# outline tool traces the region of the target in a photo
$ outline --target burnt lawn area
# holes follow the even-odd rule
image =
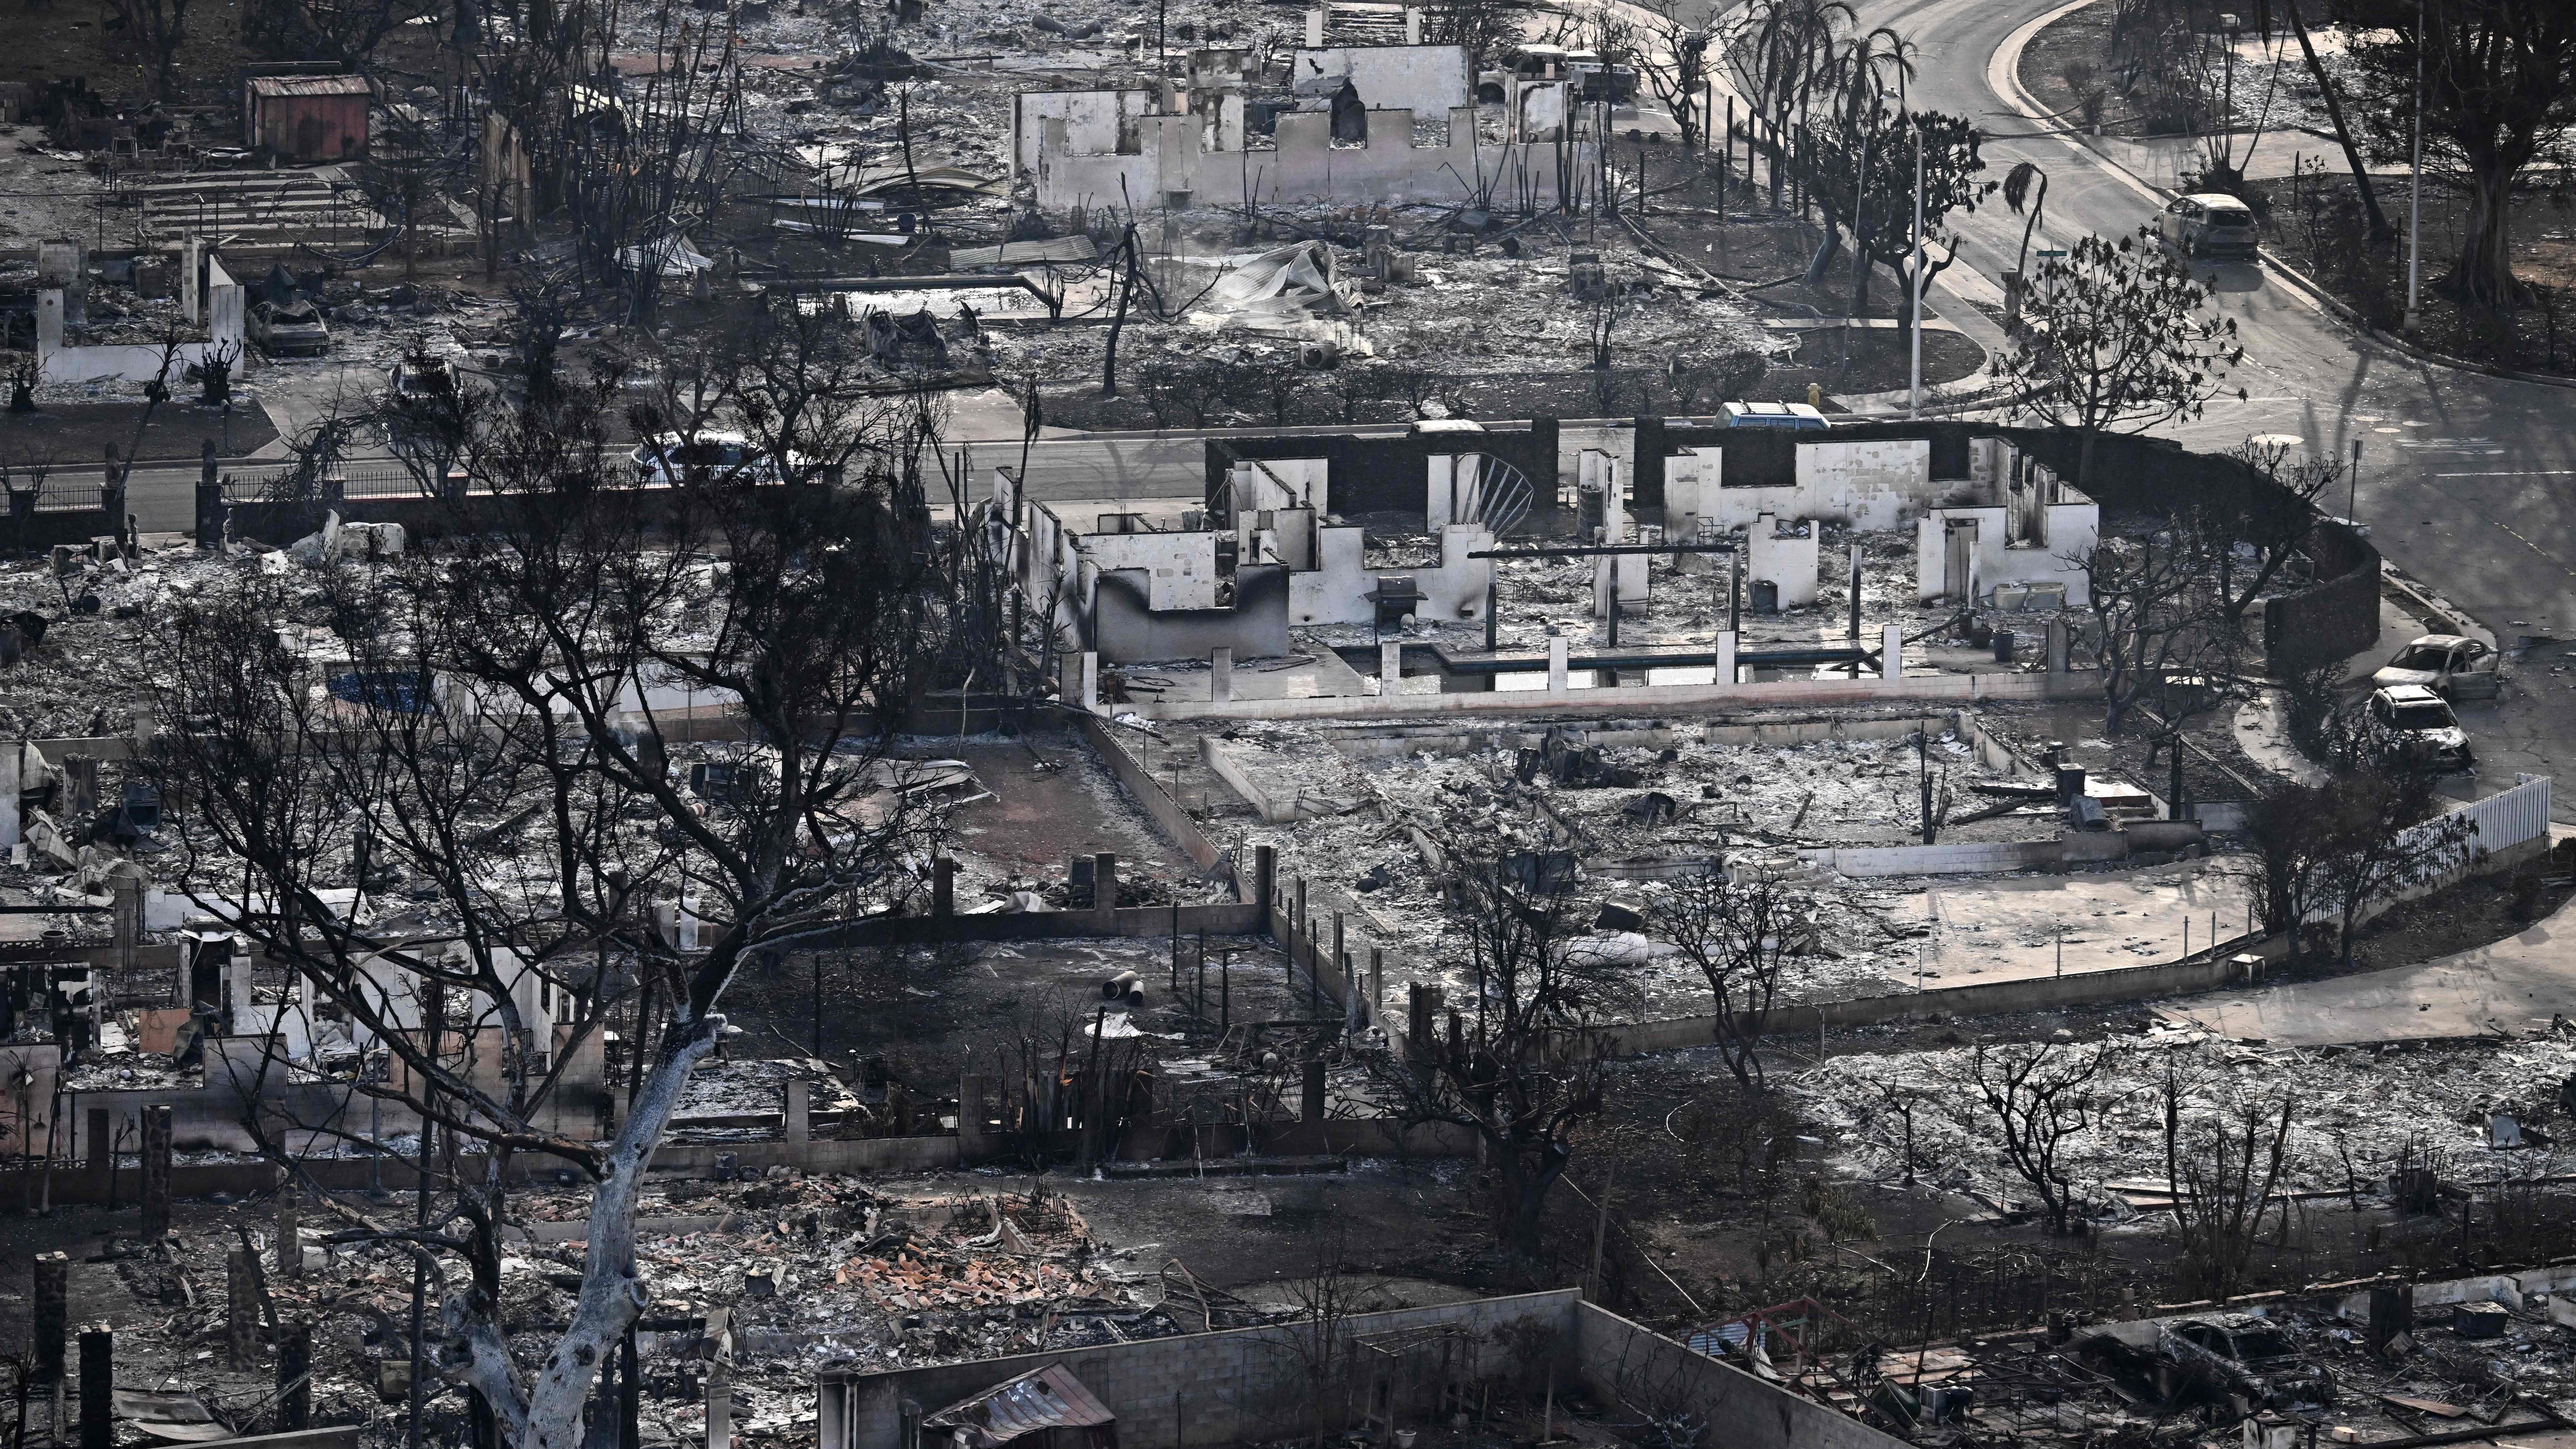
[[[2467,208],[2466,192],[2428,175],[2424,186],[2422,226],[2422,346],[2472,362],[2551,372],[2576,371],[2576,192],[2527,185],[2517,191],[2511,213],[2515,274],[2525,289],[2524,304],[2508,312],[2461,307],[2443,280],[2460,247]],[[2378,328],[2395,332],[2403,323],[2407,287],[2406,252],[2402,235],[2383,244],[2370,244],[2357,191],[2349,174],[2332,170],[2249,184],[2250,198],[2262,219],[2265,245]],[[2374,177],[2381,208],[2402,231],[2408,197],[2404,176]]]

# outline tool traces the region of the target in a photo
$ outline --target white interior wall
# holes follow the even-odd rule
[[[1464,48],[1455,44],[1298,48],[1293,58],[1294,76],[1301,80],[1337,74],[1347,75],[1364,108],[1371,110],[1408,110],[1423,116],[1445,115],[1452,107],[1474,105],[1468,59]]]
[[[1805,527],[1804,536],[1780,536],[1778,517],[1762,514],[1747,532],[1745,578],[1748,583],[1767,579],[1777,587],[1779,607],[1786,609],[1811,605],[1817,597],[1820,529],[1813,521],[1793,521],[1789,527]]]

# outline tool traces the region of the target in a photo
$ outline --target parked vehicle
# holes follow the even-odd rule
[[[1804,403],[1727,401],[1723,406],[1729,428],[1755,427],[1804,431],[1828,431],[1833,423],[1817,408]]]
[[[2171,1405],[2199,1402],[2228,1403],[2245,1414],[2265,1409],[2324,1408],[2334,1403],[2335,1385],[2331,1372],[2303,1353],[2277,1323],[2250,1314],[2231,1313],[2170,1320],[2157,1326],[2152,1345],[2104,1334],[2086,1341],[2081,1355],[2119,1375],[2160,1403]]]
[[[675,433],[656,434],[637,446],[629,457],[639,484],[646,486],[670,485],[679,477],[695,482],[728,481],[777,482],[782,476],[775,460],[754,446],[740,431],[700,430],[688,437]],[[800,455],[790,453],[790,462],[800,479],[808,474],[812,466]]]
[[[2188,259],[2232,258],[2250,260],[2256,257],[2260,238],[2253,212],[2237,198],[2216,192],[2180,196],[2159,214],[2158,235],[2163,242]]]
[[[2408,768],[2441,771],[2473,770],[2475,760],[2466,735],[2443,697],[2422,685],[2400,685],[2375,689],[2367,706],[2366,727],[2372,744],[2386,762]]]
[[[271,356],[291,354],[320,355],[328,350],[330,343],[329,329],[317,309],[311,302],[301,301],[280,304],[262,301],[251,303],[246,316],[246,329],[251,340]]]
[[[2390,688],[2403,685],[2421,686],[2452,700],[2493,698],[2500,689],[2499,652],[2482,641],[2458,635],[2426,635],[2406,645],[2372,676],[2374,688]]]

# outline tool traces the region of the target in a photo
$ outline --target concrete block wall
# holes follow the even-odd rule
[[[1309,1384],[1294,1339],[1296,1325],[1191,1334],[1142,1342],[875,1373],[827,1369],[818,1374],[821,1449],[897,1449],[904,1402],[932,1412],[1028,1371],[1060,1363],[1117,1417],[1121,1449],[1184,1449],[1277,1439],[1309,1424]],[[1342,1321],[1344,1339],[1361,1339],[1413,1329],[1450,1326],[1469,1336],[1476,1350],[1475,1374],[1514,1374],[1532,1366],[1516,1364],[1507,1345],[1514,1330],[1527,1323],[1564,1341],[1575,1337],[1576,1292],[1556,1291],[1348,1317]],[[1328,1423],[1343,1423],[1342,1405],[1332,1405]],[[1787,1441],[1742,1440],[1743,1449]]]
[[[37,318],[38,363],[41,380],[51,383],[117,380],[148,382],[162,376],[175,391],[185,386],[185,370],[219,350],[230,352],[236,378],[249,371],[252,361],[245,349],[245,300],[243,288],[226,272],[219,261],[207,259],[207,339],[179,343],[167,359],[165,376],[163,350],[159,346],[138,344],[66,345],[65,292],[51,287],[38,293]]]
[[[1717,1449],[1894,1449],[1902,1442],[1803,1395],[1794,1394],[1644,1328],[1586,1301],[1573,1307],[1572,1358],[1577,1377],[1601,1399],[1659,1415],[1685,1415],[1703,1426],[1701,1442]]]
[[[2068,501],[2049,506],[2045,543],[2034,546],[2007,545],[2007,508],[2001,504],[1943,505],[1928,508],[1917,522],[1918,598],[1927,602],[1944,596],[1946,531],[1950,519],[1970,519],[1977,524],[1974,573],[1981,598],[1999,584],[2059,583],[2065,586],[2068,605],[2081,606],[2090,601],[2085,570],[2067,560],[2092,548],[2098,538],[2099,508],[2089,501]]]
[[[1451,108],[1473,104],[1468,58],[1464,47],[1455,44],[1350,46],[1295,50],[1292,60],[1293,74],[1298,80],[1346,74],[1363,106],[1370,110],[1400,109],[1427,115],[1443,114]]]
[[[1810,520],[1788,520],[1787,527],[1801,531],[1782,534],[1783,519],[1763,513],[1747,531],[1745,580],[1748,589],[1753,582],[1768,580],[1778,588],[1778,606],[1783,609],[1804,607],[1814,602],[1819,592],[1818,559],[1821,528]]]
[[[1331,138],[1331,116],[1322,112],[1282,114],[1275,123],[1274,147],[1263,151],[1215,150],[1208,146],[1207,128],[1197,115],[1154,114],[1137,119],[1135,152],[1099,153],[1079,149],[1074,125],[1064,117],[1039,118],[1033,172],[1041,207],[1099,206],[1184,192],[1202,204],[1232,204],[1252,185],[1257,200],[1273,204],[1454,202],[1466,200],[1479,180],[1492,182],[1498,208],[1555,204],[1559,148],[1518,143],[1483,144],[1477,132],[1473,106],[1450,107],[1446,135],[1439,145],[1415,145],[1413,109],[1368,109],[1368,141],[1361,145],[1336,145]],[[1575,145],[1568,175],[1588,175],[1591,146]]]
[[[906,1400],[930,1413],[1023,1373],[1060,1363],[1115,1415],[1123,1449],[1180,1449],[1277,1438],[1306,1430],[1314,1407],[1296,1335],[1315,1331],[1291,1324],[887,1372],[822,1371],[818,1376],[821,1449],[916,1449],[898,1440]],[[1336,1337],[1346,1344],[1395,1333],[1444,1328],[1460,1334],[1473,1358],[1458,1376],[1536,1382],[1551,1374],[1605,1402],[1692,1417],[1708,1427],[1705,1443],[1730,1449],[1892,1449],[1900,1443],[1831,1408],[1763,1381],[1592,1305],[1569,1289],[1362,1315],[1343,1319]],[[1362,1372],[1345,1373],[1344,1396],[1323,1406],[1328,1427],[1347,1425],[1368,1386]],[[1418,1427],[1428,1410],[1421,1406],[1410,1424],[1399,1409],[1397,1427]]]
[[[1800,853],[1812,864],[1854,877],[2003,872],[2097,863],[2125,858],[2129,853],[2129,838],[2121,831],[2074,832],[2054,839],[2010,842],[1964,842],[1886,847],[1846,847],[1826,848]]]

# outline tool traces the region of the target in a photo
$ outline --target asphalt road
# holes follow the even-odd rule
[[[2257,433],[2289,433],[2348,457],[2354,439],[2364,444],[2355,512],[2389,559],[2489,627],[2507,648],[2530,636],[2568,640],[2568,646],[2535,646],[2501,701],[2462,707],[2463,720],[2477,738],[2486,789],[2507,787],[2518,770],[2555,774],[2576,752],[2576,677],[2547,672],[2576,645],[2576,390],[2512,381],[2422,363],[2369,341],[2254,264],[2203,267],[2238,329],[2247,357],[2233,379],[2251,398],[2211,404],[2202,418],[2164,430],[2197,449],[2224,450]],[[2062,0],[1882,0],[1859,7],[1863,27],[1891,26],[1923,47],[1910,99],[1914,105],[1972,117],[1993,137],[1983,152],[1996,179],[2026,158],[2051,178],[2040,246],[2065,246],[2085,233],[2119,236],[2149,221],[2164,201],[2071,137],[2044,133],[2001,94],[1998,54],[2025,25],[2066,8]],[[2023,223],[1996,200],[1966,220],[1960,266],[1995,279],[2016,257]],[[2558,818],[2576,820],[2576,790],[2559,794]],[[2427,275],[2440,264],[2428,248]]]

